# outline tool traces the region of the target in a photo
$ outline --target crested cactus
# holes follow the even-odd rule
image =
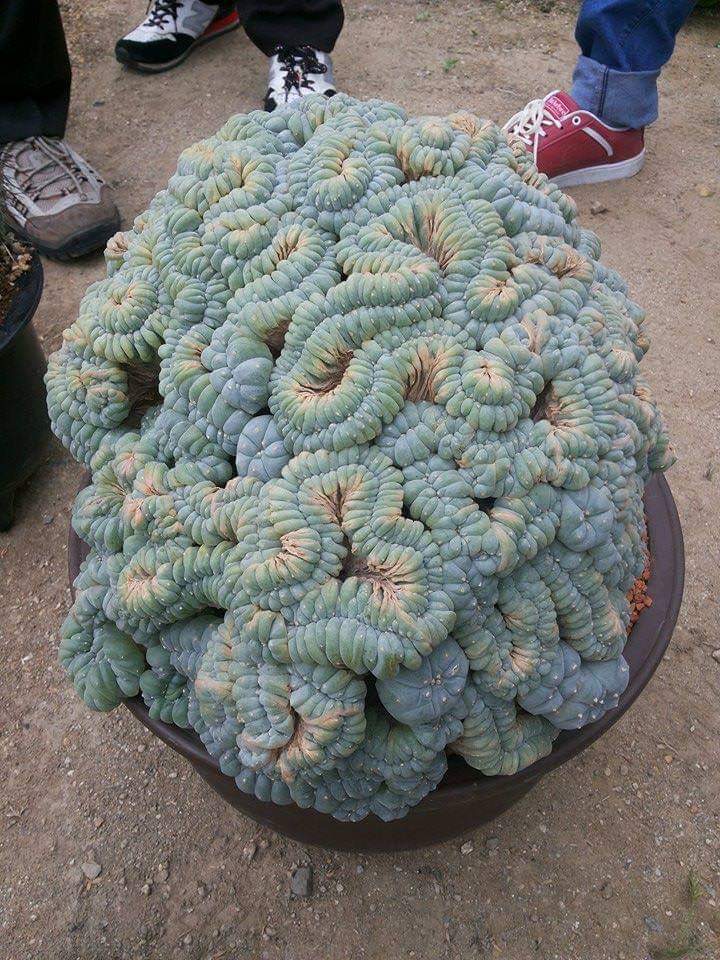
[[[54,431],[93,475],[75,503],[73,525],[91,549],[76,583],[76,602],[62,629],[60,658],[87,705],[104,711],[140,694],[154,717],[194,730],[225,773],[257,798],[315,808],[342,819],[401,817],[439,783],[453,753],[485,775],[512,774],[549,752],[560,730],[581,727],[615,706],[629,676],[623,653],[631,613],[625,594],[646,565],[643,484],[671,461],[662,421],[638,369],[647,347],[642,316],[617,274],[600,264],[598,238],[577,224],[575,207],[496,126],[467,114],[411,120],[394,104],[308,96],[297,107],[231,118],[218,133],[183,152],[175,175],[128,232],[113,237],[106,252],[108,277],[91,286],[46,375]]]

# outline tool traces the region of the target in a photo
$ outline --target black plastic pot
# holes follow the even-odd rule
[[[50,433],[43,378],[46,367],[44,354],[32,322],[43,289],[43,270],[39,256],[35,254],[30,269],[21,275],[16,282],[16,290],[7,315],[0,325],[0,531],[8,530],[12,523],[15,493],[18,487],[28,479],[43,459]]]
[[[371,815],[359,823],[343,823],[316,811],[262,802],[239,791],[232,779],[222,774],[216,761],[210,757],[195,734],[150,718],[141,698],[127,702],[128,709],[147,728],[191,763],[198,774],[226,801],[252,819],[303,843],[358,852],[385,852],[422,847],[451,839],[497,817],[528,793],[546,774],[562,765],[603,735],[632,705],[655,672],[668,645],[680,610],[684,583],[684,547],[679,519],[670,488],[662,475],[656,475],[646,487],[645,498],[651,556],[651,572],[647,590],[654,603],[644,610],[632,629],[624,653],[630,667],[630,680],[617,708],[581,730],[562,732],[549,755],[512,777],[483,777],[455,756],[450,758],[448,772],[438,788],[400,820],[386,823]],[[71,529],[68,546],[71,584],[88,549]]]

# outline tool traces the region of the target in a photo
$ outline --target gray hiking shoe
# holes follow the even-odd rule
[[[42,253],[53,258],[63,260],[78,257],[103,247],[106,242],[119,228],[120,218],[109,189],[95,171],[64,141],[57,138],[35,137],[0,145],[0,169],[5,195],[5,202],[12,228],[18,236],[28,240]]]

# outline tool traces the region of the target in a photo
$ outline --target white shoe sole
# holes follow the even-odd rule
[[[572,171],[552,178],[553,183],[561,187],[568,187],[602,182],[632,177],[639,172],[644,163],[645,155],[644,148],[639,154],[626,160],[608,164],[591,166]]]

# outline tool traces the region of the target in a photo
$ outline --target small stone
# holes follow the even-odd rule
[[[152,884],[149,882],[145,882],[141,888],[141,893],[146,896],[149,896],[152,891]]]
[[[93,861],[89,861],[84,863],[83,863],[81,868],[83,873],[87,879],[92,880],[96,879],[100,874],[102,870],[101,865]]]
[[[168,866],[163,863],[159,863],[157,870],[157,875],[158,879],[162,882],[166,882],[169,877],[169,873]]]
[[[42,521],[43,525],[49,525],[53,523],[54,519],[54,515],[48,514],[43,516]]]
[[[208,889],[206,885],[200,882],[197,887],[197,893],[199,898],[202,899],[206,898],[208,894]]]
[[[653,933],[660,933],[662,930],[662,925],[654,918],[650,916],[645,916],[643,919],[644,924],[649,931]]]
[[[590,213],[593,215],[597,215],[605,213],[608,209],[606,205],[602,201],[596,200],[591,202],[590,209]]]
[[[356,867],[355,871],[357,875],[359,875],[363,874],[364,870],[364,866],[362,864],[358,864]]]
[[[344,890],[344,886],[341,882],[337,882],[336,887],[336,891],[341,894]]]
[[[107,102],[103,99],[95,99],[97,100],[93,101],[93,106],[96,107],[102,106]]]
[[[708,198],[713,196],[715,192],[714,188],[707,184],[700,184],[695,188],[699,196],[704,198]]]
[[[302,866],[295,869],[292,875],[290,886],[292,895],[299,898],[308,898],[312,895],[313,881],[313,870],[312,866]]]
[[[182,941],[183,945],[188,946],[192,945],[192,935],[188,933],[183,937]]]
[[[607,900],[611,899],[614,895],[614,890],[610,881],[607,881],[601,886],[600,891],[603,899]]]
[[[673,762],[673,756],[670,754],[665,754],[663,759],[665,763],[669,765]]]
[[[460,849],[461,854],[465,855],[469,854],[473,851],[474,847],[473,843],[469,841],[465,841],[467,842],[463,843]]]
[[[95,828],[99,829],[103,826],[105,821],[102,817],[98,817],[94,819],[93,823]]]
[[[486,839],[485,844],[488,850],[497,850],[500,845],[500,839],[495,836],[491,836]]]
[[[610,767],[605,767],[604,772],[605,777],[610,778],[612,775],[612,771]]]
[[[78,884],[82,882],[84,878],[84,872],[78,867],[74,867],[69,870],[67,875],[71,882],[75,884]]]
[[[243,858],[246,862],[251,862],[254,858],[257,852],[258,846],[254,841],[249,843],[244,847],[242,852]]]
[[[712,653],[712,657],[716,662],[720,662],[720,648],[715,650]]]

